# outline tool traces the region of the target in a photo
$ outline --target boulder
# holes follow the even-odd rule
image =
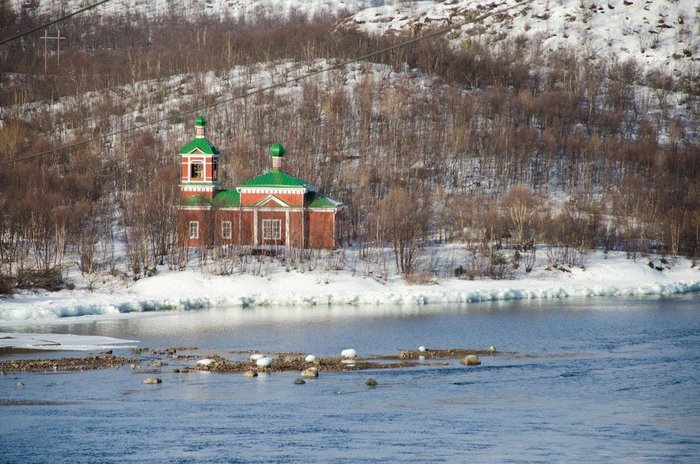
[[[258,373],[252,370],[248,370],[244,372],[243,376],[249,378],[257,377],[258,375]]]
[[[356,357],[357,355],[356,350],[352,349],[344,349],[343,351],[342,349],[341,355],[343,358],[352,359]]]
[[[153,368],[154,367],[162,367],[163,363],[161,361],[157,360],[152,363]]]
[[[496,352],[496,350],[495,346],[491,345],[488,349],[488,353],[492,354]]]
[[[150,377],[148,378],[146,378],[143,383],[146,384],[158,384],[162,383],[162,380],[160,378]]]
[[[303,377],[310,378],[317,378],[319,374],[317,369],[313,367],[311,367],[301,372],[301,376]]]
[[[312,354],[310,354],[306,356],[305,361],[309,363],[316,361],[316,356]]]
[[[272,358],[268,357],[264,357],[257,360],[256,361],[256,365],[259,367],[263,368],[271,366],[273,361]]]
[[[365,382],[367,386],[372,387],[376,387],[378,384],[376,380],[372,378],[370,378]]]
[[[293,383],[297,385],[302,385],[306,383],[302,378],[296,378]]]
[[[480,365],[481,363],[478,357],[478,356],[471,354],[472,355],[468,355],[459,362],[462,364],[468,366],[473,366]]]

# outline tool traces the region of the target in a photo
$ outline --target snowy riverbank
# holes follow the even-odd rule
[[[8,326],[30,322],[45,322],[79,316],[111,316],[127,313],[168,310],[185,310],[210,307],[243,307],[264,306],[273,307],[325,305],[351,305],[356,306],[450,304],[521,299],[609,296],[665,295],[700,291],[700,268],[685,258],[670,260],[658,270],[649,266],[649,258],[631,260],[623,253],[597,254],[587,257],[584,268],[571,268],[570,272],[540,267],[528,274],[520,271],[509,280],[469,280],[454,278],[440,278],[425,284],[410,284],[397,275],[384,280],[358,275],[349,270],[300,272],[273,266],[262,276],[236,274],[227,276],[208,275],[194,269],[180,272],[164,271],[155,276],[128,283],[113,282],[94,291],[80,289],[55,292],[25,292],[0,299],[0,326]],[[651,258],[658,266],[659,258]]]

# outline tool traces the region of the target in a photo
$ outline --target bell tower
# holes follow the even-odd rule
[[[181,200],[185,201],[193,197],[198,196],[202,198],[211,199],[219,188],[218,170],[220,150],[206,138],[206,130],[207,120],[202,116],[198,116],[195,120],[195,138],[180,149],[181,162],[181,177],[180,182]]]

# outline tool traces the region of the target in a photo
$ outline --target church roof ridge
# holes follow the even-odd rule
[[[243,188],[256,187],[283,187],[290,188],[313,187],[310,183],[304,180],[289,174],[282,170],[272,170],[239,184],[239,187]]]

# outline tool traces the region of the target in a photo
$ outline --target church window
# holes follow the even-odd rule
[[[197,221],[189,221],[189,238],[192,239],[198,239],[199,237],[199,222]]]
[[[263,229],[263,240],[281,240],[281,220],[275,219],[263,219],[262,223]]]
[[[231,221],[222,221],[222,238],[225,239],[231,239],[232,235],[232,225]]]
[[[203,179],[204,175],[204,166],[202,162],[192,162],[191,165],[191,176],[190,174],[191,179]]]

